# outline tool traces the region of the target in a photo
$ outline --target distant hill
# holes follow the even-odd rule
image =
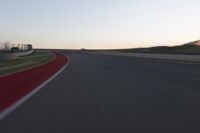
[[[128,49],[124,49],[116,50],[114,51],[127,52],[131,52],[148,53],[157,53],[174,54],[200,54],[200,40],[199,40],[197,41],[196,41],[188,43],[181,45],[175,46],[169,47],[171,46],[159,46],[146,48],[142,48]]]
[[[196,41],[184,44],[185,45],[198,46],[200,46],[200,40],[198,40]]]

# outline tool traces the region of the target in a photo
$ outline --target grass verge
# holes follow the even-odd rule
[[[49,62],[55,58],[54,54],[53,54],[49,52],[35,52],[30,55],[22,57],[17,58],[17,59],[4,61],[0,60],[0,74],[1,78],[3,76],[10,75],[10,74],[22,71],[36,67]]]

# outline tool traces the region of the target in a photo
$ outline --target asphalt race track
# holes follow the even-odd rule
[[[0,121],[0,133],[200,133],[200,65],[184,64],[180,64],[175,62],[163,61],[151,59],[95,54],[83,52],[64,52],[70,59],[70,64],[62,73],[48,84],[39,92],[32,97],[4,119]]]

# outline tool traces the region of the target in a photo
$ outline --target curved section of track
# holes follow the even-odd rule
[[[56,58],[52,61],[48,63],[38,67],[32,69],[17,73],[4,77],[0,77],[0,112],[1,112],[29,93],[32,91],[41,84],[47,80],[67,64],[69,60],[66,57],[59,53],[54,53],[56,54]]]

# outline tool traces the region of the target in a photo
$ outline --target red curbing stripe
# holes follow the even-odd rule
[[[56,59],[48,63],[38,67],[32,69],[17,73],[4,77],[0,77],[0,112],[1,112],[13,104],[32,91],[36,88],[41,84],[47,80],[52,76],[64,66],[68,63],[69,60],[63,55],[59,53],[55,52],[56,56]]]

